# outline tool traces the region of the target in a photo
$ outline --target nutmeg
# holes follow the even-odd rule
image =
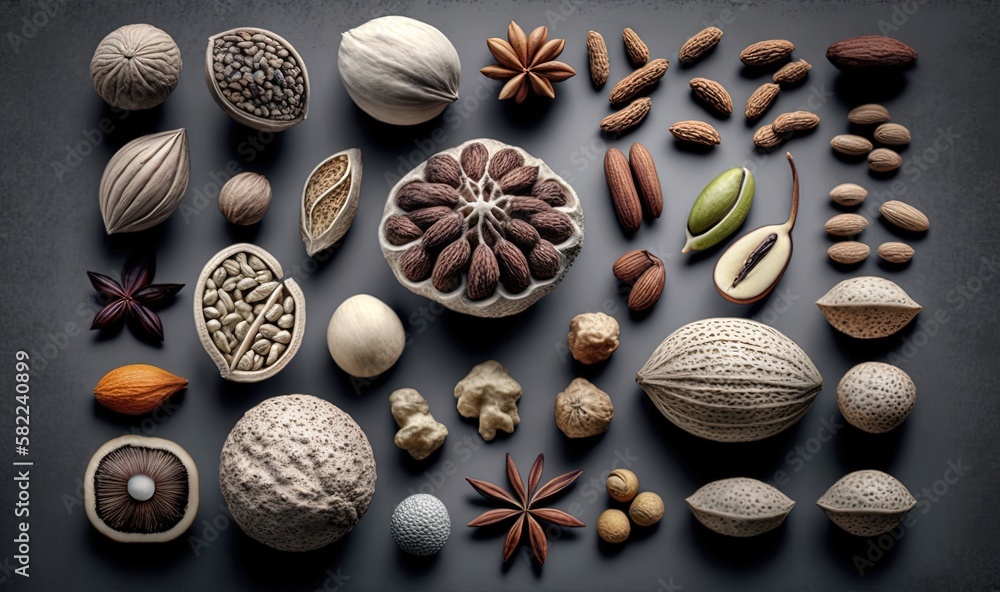
[[[238,225],[252,225],[260,222],[270,207],[272,196],[270,184],[264,175],[251,172],[243,172],[233,177],[225,183],[220,192],[219,199],[219,209],[229,222]]]
[[[662,519],[665,510],[663,502],[660,496],[652,492],[642,492],[633,500],[629,508],[628,514],[632,521],[638,526],[644,527],[651,526],[657,523]]]
[[[618,544],[624,542],[630,534],[631,527],[627,515],[620,510],[614,509],[608,509],[601,513],[598,520],[596,528],[598,535],[603,541],[613,544]]]
[[[639,487],[638,477],[632,471],[625,469],[616,469],[610,472],[606,480],[606,486],[609,496],[616,501],[621,502],[629,502],[635,498]]]

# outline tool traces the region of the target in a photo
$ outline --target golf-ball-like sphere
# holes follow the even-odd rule
[[[451,523],[447,508],[437,497],[427,494],[416,494],[408,497],[398,504],[392,515],[390,528],[393,539],[402,550],[415,556],[427,556],[435,554],[443,547],[449,536]]]
[[[130,477],[127,483],[127,491],[132,498],[138,501],[146,501],[152,498],[155,492],[155,483],[151,478],[145,475],[140,474]]]

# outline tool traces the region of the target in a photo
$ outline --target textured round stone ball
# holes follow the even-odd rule
[[[447,508],[437,497],[429,494],[415,494],[406,498],[396,506],[391,519],[390,528],[393,539],[404,552],[417,556],[429,556],[438,552],[445,544],[450,534],[451,523]]]

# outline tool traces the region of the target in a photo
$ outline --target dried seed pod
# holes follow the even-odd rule
[[[527,193],[533,188],[537,180],[538,174],[538,167],[521,166],[510,171],[498,180],[498,185],[504,193],[517,195]]]
[[[475,248],[471,262],[466,290],[467,297],[474,301],[483,300],[492,296],[495,292],[499,281],[500,273],[499,267],[496,257],[487,245],[481,244]]]
[[[153,108],[165,101],[177,86],[182,66],[180,50],[169,34],[148,24],[134,24],[121,27],[107,35],[97,47],[91,61],[90,72],[95,91],[112,107],[123,110],[140,110]]]
[[[834,43],[828,47],[826,54],[829,61],[840,70],[846,72],[884,73],[900,70],[913,64],[917,58],[917,52],[901,41],[882,35],[869,35],[844,39]]]
[[[626,253],[619,258],[614,264],[612,270],[616,278],[624,282],[630,282],[634,281],[648,269],[660,260],[646,250],[634,250]]]
[[[426,250],[433,253],[439,251],[448,245],[459,239],[462,235],[465,228],[465,220],[458,214],[451,214],[442,218],[435,223],[424,233],[421,243]]]
[[[800,60],[786,64],[776,72],[772,77],[773,82],[781,85],[790,86],[800,83],[807,75],[812,66],[805,60],[800,58]]]
[[[745,116],[748,122],[756,122],[770,108],[776,99],[780,91],[780,85],[772,83],[764,83],[754,91],[747,101],[745,109]]]
[[[575,225],[569,216],[565,213],[561,211],[553,209],[548,211],[539,212],[531,216],[531,223],[537,230],[541,238],[545,239],[556,245],[560,244],[575,236]]]
[[[866,244],[855,241],[844,241],[833,244],[827,250],[828,257],[833,261],[845,265],[854,265],[867,259],[871,249]]]
[[[488,174],[493,180],[498,181],[509,172],[524,165],[524,157],[516,150],[512,148],[503,148],[495,153],[489,162]]]
[[[299,224],[300,233],[310,256],[331,246],[342,239],[349,229],[356,214],[359,200],[362,175],[361,153],[359,149],[349,149],[332,155],[315,167],[306,180],[302,193]]]
[[[418,244],[411,247],[404,252],[401,258],[400,265],[401,272],[404,277],[410,281],[415,282],[421,282],[431,277],[435,261],[423,246]]]
[[[444,184],[419,181],[413,181],[401,187],[396,194],[396,200],[399,207],[405,211],[411,212],[420,209],[439,207],[453,208],[459,202],[459,194],[451,187]]]
[[[632,171],[632,175],[645,213],[653,218],[659,218],[663,209],[663,203],[662,186],[651,154],[642,144],[633,143],[629,151],[629,163]]]
[[[544,239],[540,239],[528,255],[529,269],[530,267],[532,277],[538,280],[548,280],[555,277],[561,269],[562,260],[560,252],[552,243]]]
[[[796,503],[774,487],[757,480],[748,478],[731,478],[708,483],[685,500],[687,505],[699,522],[711,530],[727,536],[742,537],[756,536],[772,530],[780,526]]]
[[[898,367],[879,362],[865,362],[850,369],[843,377],[837,387],[837,397],[838,407],[848,423],[866,432],[877,434],[891,431],[903,423],[913,409],[916,399],[916,387],[907,373]]]
[[[893,335],[909,323],[923,308],[910,298],[898,285],[887,279],[871,276],[847,279],[837,284],[818,301],[817,305],[830,324],[838,330],[852,337],[863,339],[881,338]]]
[[[826,222],[825,227],[826,232],[831,235],[840,237],[856,235],[862,232],[868,225],[868,220],[861,215],[850,213],[845,213],[834,216]]]
[[[859,185],[852,183],[846,183],[835,186],[829,193],[831,199],[836,203],[843,206],[850,207],[857,206],[865,200],[868,194],[867,190]]]
[[[907,262],[914,256],[914,250],[910,245],[900,242],[887,242],[880,245],[877,250],[877,254],[887,263],[898,264],[902,264]]]
[[[531,281],[530,271],[527,259],[521,251],[510,241],[499,238],[493,248],[500,268],[500,282],[509,293],[518,294],[527,289]]]
[[[775,134],[784,134],[792,132],[799,132],[809,130],[814,128],[820,123],[820,118],[813,113],[806,111],[796,111],[794,112],[784,113],[776,117],[772,125],[772,129]]]
[[[663,77],[669,66],[668,59],[658,58],[647,63],[624,78],[615,85],[608,96],[612,105],[619,105],[629,101],[652,86]]]
[[[690,65],[700,59],[714,48],[719,42],[723,35],[723,31],[717,27],[711,26],[700,31],[685,42],[679,51],[678,59],[682,65]]]
[[[776,148],[784,142],[786,136],[777,134],[774,132],[772,124],[768,124],[759,128],[753,135],[753,142],[758,148],[767,149],[771,149]]]
[[[890,475],[876,470],[864,470],[851,473],[838,480],[816,503],[835,524],[847,532],[857,536],[870,537],[879,535],[894,529],[917,502],[904,485]]]
[[[687,121],[679,121],[670,126],[668,131],[678,140],[710,147],[721,143],[721,137],[718,131],[711,125],[705,122],[693,120]]]
[[[553,207],[564,207],[567,203],[567,198],[561,186],[558,182],[551,180],[537,182],[532,189],[531,195],[546,202]]]
[[[865,104],[854,108],[849,112],[847,118],[850,123],[863,126],[872,125],[876,125],[890,121],[890,114],[886,108],[877,104]]]
[[[885,173],[894,171],[900,167],[902,163],[902,159],[898,153],[888,148],[876,148],[869,153],[868,158],[869,167],[872,171],[880,173]]]
[[[590,72],[592,83],[597,87],[603,86],[607,81],[609,74],[609,64],[608,51],[604,40],[600,33],[592,30],[588,32],[586,43],[588,50]]]
[[[437,290],[443,293],[451,292],[459,286],[461,270],[468,264],[472,250],[471,246],[466,237],[462,236],[443,249],[435,262],[431,276],[433,284]]]
[[[131,141],[116,152],[106,166],[100,183],[99,198],[101,212],[107,233],[112,234],[145,230],[157,225],[167,219],[180,204],[188,184],[190,173],[189,153],[186,132],[184,128],[142,136]]]
[[[647,63],[649,59],[650,53],[647,46],[633,29],[625,28],[623,34],[623,40],[628,58],[633,67],[639,67]]]
[[[642,97],[634,101],[622,109],[602,119],[599,126],[602,131],[609,134],[622,133],[631,130],[640,124],[648,114],[651,108],[651,99],[648,97]]]
[[[453,212],[453,208],[445,206],[430,206],[432,207],[421,208],[408,213],[406,217],[416,225],[421,231],[425,231],[437,221]]]
[[[531,224],[523,220],[517,219],[511,219],[505,225],[506,234],[510,241],[514,243],[519,248],[526,251],[530,251],[540,239],[538,232]]]
[[[715,81],[704,78],[694,78],[690,80],[689,84],[696,99],[706,106],[712,111],[721,115],[728,115],[732,113],[733,107],[732,100],[729,94],[722,85]]]
[[[642,311],[651,307],[658,301],[662,294],[665,282],[665,269],[661,262],[655,263],[640,275],[633,286],[628,299],[627,306],[634,311]]]
[[[873,148],[872,144],[868,139],[861,136],[850,134],[842,134],[833,137],[830,141],[830,146],[837,152],[849,156],[859,156],[868,154]]]
[[[752,320],[733,318],[714,318],[690,323],[675,331],[658,346],[636,376],[637,381],[663,415],[677,426],[697,436],[716,441],[739,442],[759,440],[776,434],[795,424],[808,410],[822,387],[822,377],[805,352],[789,338],[772,328]]]
[[[642,220],[642,207],[630,168],[629,162],[623,153],[617,148],[610,148],[606,153],[604,161],[605,176],[617,218],[623,230],[630,233],[636,232],[640,227]]]
[[[745,48],[740,54],[740,59],[745,65],[753,67],[762,67],[767,66],[787,60],[794,50],[794,44],[786,40],[768,40],[755,43]]]
[[[901,229],[912,232],[926,232],[929,228],[929,220],[925,214],[913,206],[897,200],[891,200],[884,203],[880,206],[879,210],[883,217],[892,224]]]

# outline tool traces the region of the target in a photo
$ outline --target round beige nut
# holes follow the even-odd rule
[[[251,172],[243,172],[229,179],[223,186],[219,195],[219,208],[226,219],[235,225],[252,225],[260,222],[269,209],[272,198],[272,192],[270,184],[264,175]]]
[[[607,360],[618,347],[620,330],[618,322],[612,317],[603,312],[581,314],[574,317],[571,322],[567,342],[574,359],[585,364],[593,364]]]
[[[638,478],[635,473],[627,469],[616,469],[610,472],[606,480],[606,486],[609,496],[616,501],[621,502],[629,502],[633,500],[638,492],[639,484]]]
[[[555,415],[557,426],[568,438],[581,438],[593,436],[606,432],[613,418],[614,410],[610,396],[584,378],[575,378],[566,389],[557,395],[555,403]]]
[[[625,541],[629,537],[631,528],[628,517],[625,513],[617,509],[607,509],[600,514],[596,527],[598,535],[603,541],[613,544],[619,544]]]
[[[663,502],[660,496],[652,492],[641,492],[633,501],[630,506],[628,514],[631,519],[637,526],[646,527],[651,526],[657,523],[662,519],[665,510]]]
[[[355,377],[368,378],[381,374],[393,366],[401,355],[405,345],[405,331],[399,318],[391,308],[380,300],[370,295],[360,294],[347,299],[335,311],[328,325],[327,336],[328,348],[333,359],[342,370]]]

